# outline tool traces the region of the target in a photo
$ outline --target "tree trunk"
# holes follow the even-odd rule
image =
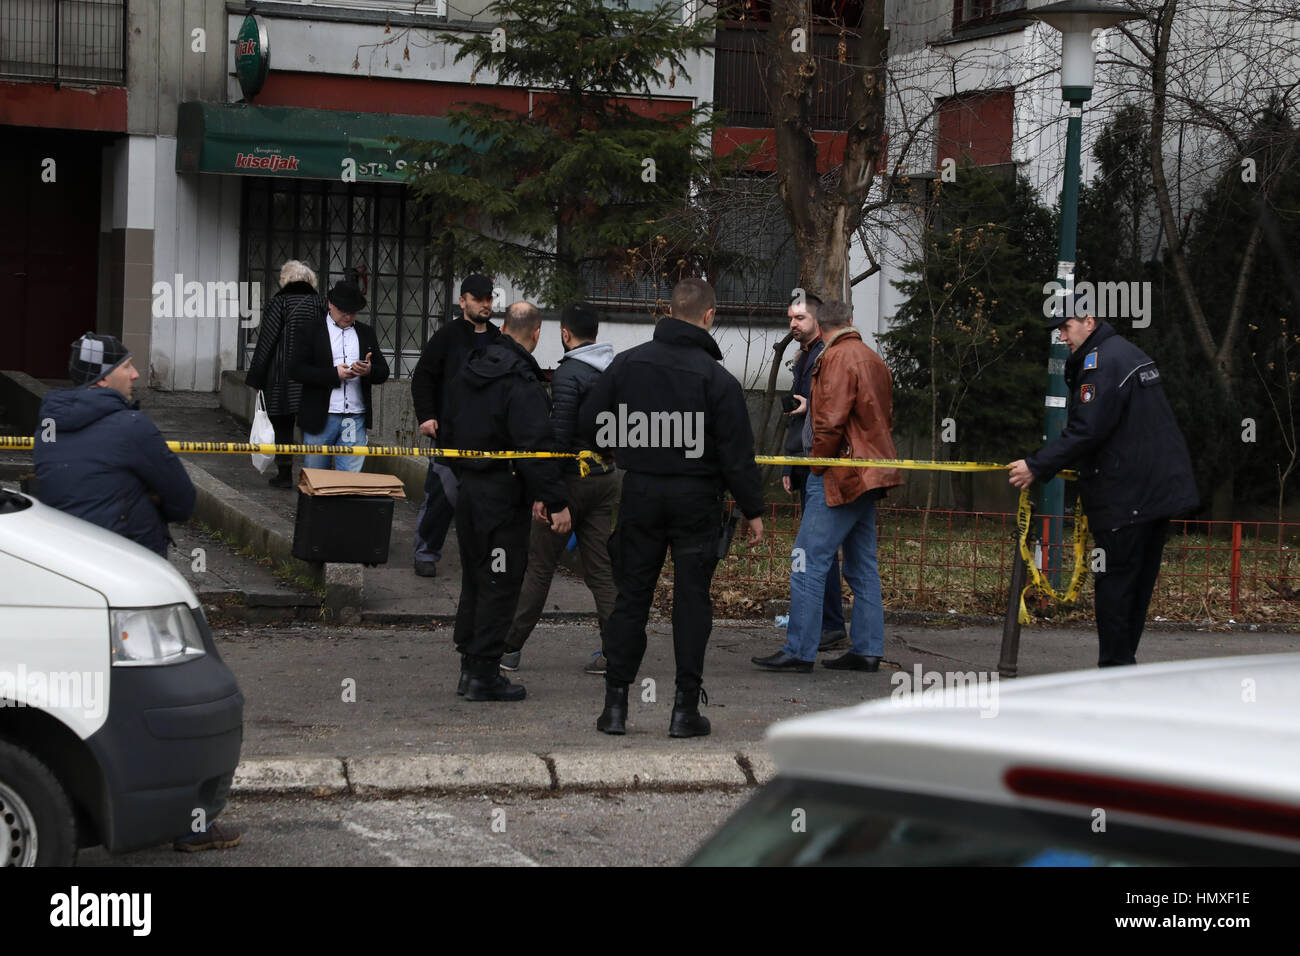
[[[798,253],[801,287],[814,292],[828,302],[846,299],[849,248],[861,218],[883,142],[886,34],[884,27],[884,0],[864,0],[854,48],[856,70],[847,101],[847,138],[838,184],[823,183],[818,169],[813,97],[818,81],[818,65],[813,52],[810,6],[806,0],[773,0],[768,38],[767,85],[774,126],[779,190]]]

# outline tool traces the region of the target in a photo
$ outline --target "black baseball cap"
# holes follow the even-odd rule
[[[461,296],[468,294],[480,299],[492,298],[494,288],[491,279],[484,275],[475,273],[468,276],[462,282],[460,289]]]

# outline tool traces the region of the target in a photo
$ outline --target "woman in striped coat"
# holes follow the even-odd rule
[[[292,444],[295,420],[300,405],[302,385],[289,377],[288,366],[301,329],[323,317],[328,308],[326,299],[316,291],[317,278],[310,268],[298,260],[288,260],[281,268],[279,290],[266,307],[259,327],[257,342],[246,378],[247,386],[263,390],[267,412],[274,428],[277,444]],[[277,473],[268,481],[273,487],[292,488],[292,455],[277,456]]]

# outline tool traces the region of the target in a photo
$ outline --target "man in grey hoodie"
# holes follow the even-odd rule
[[[568,500],[586,582],[595,600],[603,645],[584,668],[588,674],[605,673],[604,636],[617,594],[607,544],[613,530],[614,511],[621,493],[621,477],[610,462],[590,461],[591,474],[582,478],[576,461],[562,460]],[[577,434],[578,410],[589,389],[613,360],[614,350],[609,343],[595,343],[601,314],[591,303],[579,302],[566,306],[561,314],[561,335],[565,353],[551,381],[552,419],[556,451],[575,452],[584,448]],[[527,571],[501,664],[503,669],[514,671],[519,667],[520,652],[541,616],[558,561],[570,535],[553,533],[546,524],[532,524]]]

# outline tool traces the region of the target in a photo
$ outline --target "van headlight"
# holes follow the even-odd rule
[[[202,638],[189,607],[184,603],[156,608],[111,609],[111,661],[114,666],[150,666],[176,664],[205,654]]]

